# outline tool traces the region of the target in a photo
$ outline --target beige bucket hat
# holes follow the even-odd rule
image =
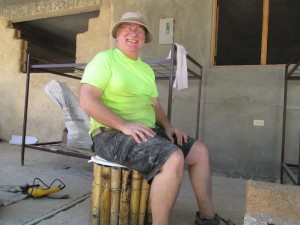
[[[145,43],[148,43],[152,41],[153,40],[153,36],[151,31],[149,27],[146,24],[146,22],[142,14],[135,12],[127,12],[123,14],[120,20],[114,26],[112,30],[112,34],[113,38],[116,38],[116,34],[119,27],[122,23],[126,23],[126,22],[130,23],[134,23],[139,24],[145,27],[146,31],[145,38]]]

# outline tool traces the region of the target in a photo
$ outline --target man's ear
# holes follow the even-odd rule
[[[120,30],[119,27],[116,33],[116,40],[120,34]]]

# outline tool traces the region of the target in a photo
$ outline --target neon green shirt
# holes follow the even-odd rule
[[[114,112],[122,117],[127,121],[138,122],[142,123],[151,128],[155,127],[155,113],[152,99],[158,96],[158,93],[155,81],[155,76],[153,71],[149,65],[145,63],[139,58],[136,61],[132,60],[125,55],[117,48],[113,48],[113,49],[98,53],[85,69],[81,82],[89,84],[103,90],[101,101]],[[91,118],[90,127],[90,132],[91,132],[100,127],[104,127],[106,126]]]

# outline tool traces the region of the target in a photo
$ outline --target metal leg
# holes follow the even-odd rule
[[[26,66],[27,72],[26,80],[25,95],[24,113],[23,126],[22,140],[21,151],[21,162],[22,166],[24,165],[25,147],[26,136],[27,120],[28,104],[29,92],[30,74],[30,65],[29,67],[30,61],[30,56],[28,53],[27,58],[27,68]]]
[[[299,136],[299,153],[298,158],[299,156],[298,163],[298,181],[297,185],[299,185],[300,187],[300,134]]]

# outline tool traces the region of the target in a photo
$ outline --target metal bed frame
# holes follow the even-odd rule
[[[26,144],[26,138],[27,122],[29,102],[29,91],[31,74],[36,73],[50,73],[56,75],[80,80],[82,76],[85,67],[87,63],[58,64],[34,57],[29,54],[27,55],[26,70],[26,76],[25,98],[24,113],[23,126],[21,150],[21,164],[24,166],[25,148],[29,148],[48,152],[71,156],[88,159],[93,155],[93,151],[87,151],[79,149],[71,149],[67,148],[63,141],[49,142],[33,144]],[[167,115],[171,122],[172,106],[173,82],[175,78],[176,56],[176,46],[174,43],[171,47],[171,51],[170,58],[166,58],[143,60],[151,66],[155,73],[156,80],[169,80]],[[186,58],[188,66],[188,79],[194,79],[199,80],[199,83],[197,97],[196,134],[197,139],[199,135],[201,93],[203,66],[187,54]]]
[[[280,181],[281,185],[283,182],[283,178],[284,172],[286,173],[291,180],[295,185],[300,185],[300,165],[299,167],[300,159],[300,135],[299,138],[299,147],[298,164],[294,164],[288,163],[285,160],[285,156],[286,150],[285,146],[286,128],[286,121],[287,117],[286,113],[287,109],[288,84],[289,81],[298,80],[300,80],[300,54],[297,61],[296,59],[296,64],[287,63],[285,67],[285,72],[284,93],[284,97],[283,114],[283,118],[282,137],[282,141],[281,160]]]

